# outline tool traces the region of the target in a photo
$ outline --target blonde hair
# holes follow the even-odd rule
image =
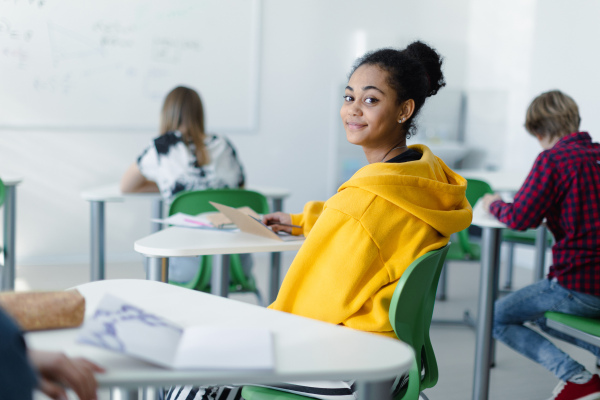
[[[541,94],[534,99],[527,110],[525,126],[528,132],[535,136],[549,137],[551,139],[564,136],[570,133],[578,131],[581,119],[579,113],[578,107],[574,100],[569,96],[557,90],[553,90]]]
[[[210,162],[207,150],[204,144],[205,135],[204,124],[204,115],[202,102],[200,96],[195,90],[185,87],[180,86],[173,89],[165,98],[161,113],[160,124],[160,133],[161,135],[171,131],[181,131],[184,143],[189,147],[193,144],[198,165],[204,165]]]

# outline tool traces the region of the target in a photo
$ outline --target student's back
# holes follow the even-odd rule
[[[223,188],[238,188],[243,186],[245,178],[242,165],[232,144],[226,138],[205,134],[203,105],[198,93],[192,89],[184,87],[177,87],[166,96],[161,113],[160,124],[160,135],[151,142],[125,173],[121,182],[121,191],[126,192],[160,192],[164,198],[169,200],[181,191]]]
[[[141,174],[147,179],[156,183],[162,196],[166,199],[171,199],[180,191],[225,188],[238,188],[244,186],[244,175],[242,167],[231,144],[226,138],[213,135],[205,135],[203,141],[209,160],[205,165],[199,165],[195,153],[195,146],[186,144],[181,131],[170,131],[156,138],[150,146],[138,157],[137,166]]]
[[[161,113],[160,124],[160,135],[151,142],[125,173],[121,181],[121,191],[126,192],[160,192],[165,200],[171,200],[177,194],[184,191],[210,189],[239,188],[244,186],[245,177],[242,165],[233,146],[226,138],[205,133],[203,108],[201,99],[197,92],[192,89],[184,87],[176,87],[166,96]],[[187,282],[193,279],[199,268],[198,257],[171,259],[170,270],[170,279],[179,282]],[[242,255],[242,262],[245,272],[249,273],[252,262],[250,255]]]

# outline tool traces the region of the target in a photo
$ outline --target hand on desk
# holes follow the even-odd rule
[[[484,210],[489,213],[489,209],[492,202],[499,200],[502,200],[501,196],[497,194],[485,194],[482,199],[482,203],[483,207]]]
[[[274,212],[276,213],[267,214],[263,216],[263,223],[268,226],[272,228],[273,232],[277,232],[281,231],[289,233],[293,232],[292,231],[291,222],[291,218],[290,214],[285,213],[281,212]]]
[[[67,399],[65,387],[71,388],[81,400],[93,400],[97,399],[97,383],[93,373],[98,372],[104,372],[104,369],[93,363],[82,358],[70,358],[61,353],[35,350],[29,350],[28,354],[32,364],[37,370],[40,376],[39,389],[48,396],[53,399]]]

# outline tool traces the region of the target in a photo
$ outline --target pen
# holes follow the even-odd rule
[[[269,226],[273,225],[277,225],[289,227],[296,228],[302,228],[301,226],[290,224],[282,223],[276,222],[278,223],[273,223],[270,225]]]
[[[289,227],[298,228],[302,228],[301,226],[289,224],[281,223],[274,223],[270,225],[277,225]],[[250,215],[249,215],[250,217],[259,222],[263,225],[269,227],[271,226],[269,225],[264,224],[261,220]]]
[[[200,226],[211,227],[213,226],[199,221],[198,221],[186,218],[185,217],[184,221],[190,223],[195,224]]]

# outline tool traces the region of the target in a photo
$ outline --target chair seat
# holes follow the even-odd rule
[[[549,311],[545,313],[545,317],[573,328],[594,336],[600,336],[600,320],[596,319],[583,317],[561,313]]]

